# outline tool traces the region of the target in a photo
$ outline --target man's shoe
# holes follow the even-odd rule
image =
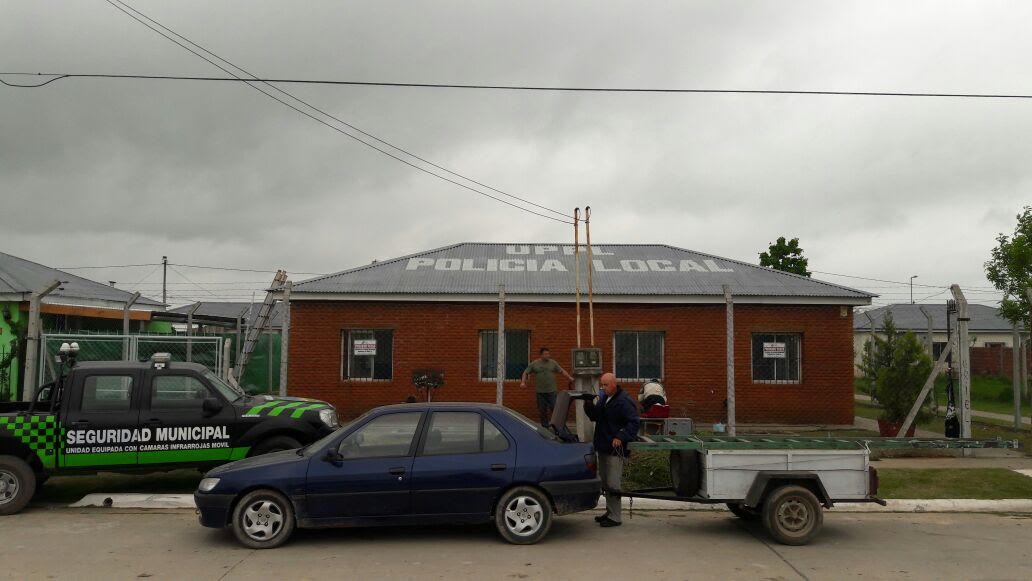
[[[600,521],[600,526],[603,528],[616,527],[621,525],[623,523],[610,519],[607,515],[607,517]]]
[[[594,521],[597,523],[601,523],[605,520],[610,520],[609,517],[609,513],[607,512],[602,515],[594,517]]]

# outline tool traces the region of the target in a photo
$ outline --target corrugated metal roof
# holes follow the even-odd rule
[[[888,305],[867,311],[875,321],[876,328],[880,330],[886,315],[891,311],[894,324],[900,330],[911,330],[924,333],[927,329],[927,318],[919,308],[923,306],[933,318],[933,330],[945,332],[946,328],[946,308],[944,303],[936,305],[921,305],[901,304]],[[1012,326],[1010,322],[1000,317],[998,308],[986,305],[969,304],[969,329],[973,331],[988,331],[1011,332]],[[856,314],[854,318],[854,330],[858,332],[870,332],[870,322],[865,314]]]
[[[4,253],[0,253],[0,295],[25,295],[16,299],[12,296],[10,300],[28,300],[28,294],[34,292],[44,285],[55,279],[63,281],[62,286],[48,295],[43,302],[52,303],[59,302],[94,301],[117,303],[109,306],[118,308],[131,298],[131,293],[110,286]],[[140,297],[135,306],[164,307],[161,303],[145,297]]]
[[[207,316],[222,317],[234,319],[246,310],[243,318],[245,322],[255,318],[262,303],[223,301],[225,302],[214,302],[202,301],[195,314],[202,317]],[[282,327],[282,309],[278,302],[273,306],[268,325],[274,328]],[[195,303],[172,309],[168,312],[183,314],[187,314]]]
[[[499,284],[504,284],[507,295],[572,295],[575,291],[573,245],[556,244],[459,243],[449,246],[372,264],[296,283],[291,290],[295,294],[497,294]],[[659,296],[723,296],[722,285],[729,284],[735,296],[841,298],[866,303],[873,295],[863,291],[694,251],[663,245],[641,244],[637,245],[603,244],[592,247],[594,293],[598,296],[654,295]],[[587,290],[587,259],[583,248],[580,254],[582,292]]]

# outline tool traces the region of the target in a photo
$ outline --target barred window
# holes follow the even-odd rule
[[[614,372],[617,378],[628,380],[661,379],[663,375],[663,365],[664,333],[652,331],[616,331],[614,335]]]
[[[504,364],[506,380],[519,380],[529,363],[529,354],[530,330],[505,330],[505,349]],[[497,362],[498,344],[497,340],[498,332],[485,330],[480,332],[480,379],[485,380],[495,380],[497,376]]]
[[[343,332],[344,353],[343,357],[342,374],[344,379],[355,380],[391,380],[393,376],[393,330],[347,330]]]
[[[785,333],[753,333],[752,338],[752,378],[755,383],[799,383],[801,373],[801,334]]]

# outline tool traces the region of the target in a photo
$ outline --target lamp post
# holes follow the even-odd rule
[[[913,292],[913,280],[919,276],[917,275],[912,275],[910,278],[910,304],[914,305]]]

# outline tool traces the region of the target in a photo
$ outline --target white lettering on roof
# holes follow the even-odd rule
[[[435,258],[419,257],[409,259],[405,269],[410,271],[425,270],[475,272],[568,272],[569,268],[561,260],[550,258],[541,260],[533,258],[511,258],[507,259],[485,258]],[[675,261],[664,259],[625,259],[620,261],[593,258],[592,263],[596,272],[659,272],[684,273],[688,272],[715,273],[734,272],[734,270],[720,265],[713,259],[703,259],[704,266],[697,261],[689,259]]]

